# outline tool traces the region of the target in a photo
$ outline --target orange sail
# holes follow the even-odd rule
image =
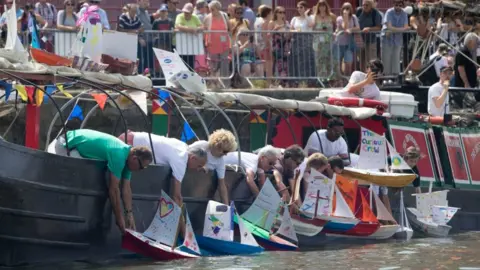
[[[375,215],[371,209],[364,195],[360,192],[359,194],[361,198],[362,212],[361,220],[363,221],[370,222],[378,222],[378,221]]]
[[[356,211],[356,201],[357,195],[358,183],[356,180],[352,181],[342,176],[337,174],[336,180],[336,184],[338,188],[341,192],[343,196],[349,207],[352,211],[354,214]],[[335,205],[335,196],[334,198],[334,207]]]

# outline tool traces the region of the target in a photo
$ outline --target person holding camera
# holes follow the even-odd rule
[[[440,80],[436,83],[431,86],[428,91],[428,112],[430,116],[437,117],[442,117],[449,112],[449,98],[448,93],[450,82],[451,77],[453,73],[453,68],[450,66],[444,66],[440,68]]]
[[[359,71],[354,71],[351,76],[349,82],[346,87],[342,91],[341,96],[348,97],[357,97],[362,98],[380,100],[380,90],[374,81],[378,78],[376,77],[383,72],[383,65],[382,60],[376,59],[374,60],[370,60],[367,65],[366,73]]]

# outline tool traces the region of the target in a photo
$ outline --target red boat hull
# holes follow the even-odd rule
[[[358,236],[368,236],[376,232],[380,226],[381,225],[377,222],[366,222],[360,221],[356,226],[349,230],[344,232],[329,232],[325,229],[324,232],[329,234],[336,235]]]
[[[166,261],[180,259],[193,258],[197,258],[197,256],[177,250],[173,250],[169,247],[164,245],[155,243],[147,238],[144,237],[139,233],[127,230],[124,235],[122,241],[122,248],[126,249],[133,252],[153,259],[156,261]]]

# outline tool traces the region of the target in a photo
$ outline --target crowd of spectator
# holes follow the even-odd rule
[[[156,75],[161,75],[153,53],[152,46],[170,51],[178,46],[174,31],[195,35],[202,33],[205,55],[181,55],[190,67],[207,72],[209,77],[227,78],[233,72],[245,77],[265,78],[269,87],[296,86],[301,80],[314,85],[318,78],[325,81],[334,81],[349,77],[354,70],[366,71],[372,59],[381,59],[383,63],[383,75],[399,75],[420,55],[415,53],[415,44],[428,39],[430,60],[437,60],[437,56],[454,66],[456,76],[451,80],[454,86],[477,87],[476,75],[471,74],[470,67],[476,65],[467,58],[477,60],[477,42],[475,33],[480,33],[480,21],[463,18],[461,14],[436,14],[427,8],[409,14],[405,7],[412,3],[402,0],[395,0],[393,6],[384,12],[377,9],[377,0],[363,0],[361,6],[356,9],[348,2],[343,3],[338,16],[333,13],[326,0],[320,0],[313,6],[309,6],[306,1],[299,1],[296,6],[297,12],[293,18],[286,18],[286,7],[261,5],[256,12],[251,9],[247,0],[241,0],[226,7],[218,0],[199,0],[194,4],[188,3],[180,8],[178,0],[167,0],[152,13],[149,0],[137,0],[137,2],[125,5],[115,30],[139,33],[139,73],[148,68]],[[101,6],[101,0],[83,0],[77,3],[72,0],[65,0],[63,9],[59,11],[46,0],[41,0],[34,5],[26,4],[23,8],[17,7],[16,12],[20,31],[29,32],[33,18],[39,29],[57,29],[65,31],[77,31],[76,21],[83,16],[91,5]],[[41,31],[42,48],[53,51],[53,34]],[[104,29],[110,29],[107,12],[99,7],[98,12]],[[441,53],[436,49],[440,43],[448,43],[448,51],[443,45]],[[5,13],[0,19],[1,28],[5,31]],[[458,51],[462,52],[456,60],[454,54]],[[234,56],[238,60],[235,65],[231,65]],[[435,63],[438,77],[440,67]],[[6,0],[7,8],[13,0]]]

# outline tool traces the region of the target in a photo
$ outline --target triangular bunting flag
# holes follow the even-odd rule
[[[43,102],[44,98],[44,94],[43,90],[37,89],[35,94],[35,98],[36,104],[37,106],[41,106],[41,105]]]
[[[12,88],[12,84],[8,83],[4,81],[0,81],[0,86],[4,87],[5,93],[5,101],[7,101],[10,95]]]
[[[82,121],[84,120],[83,112],[80,106],[76,105],[75,106],[72,111],[70,115],[68,120],[71,120],[76,118]]]
[[[101,109],[103,110],[105,106],[107,98],[108,98],[106,94],[102,93],[91,93],[92,96],[96,101]]]
[[[64,94],[65,96],[69,98],[73,98],[73,96],[71,94],[64,90],[64,86],[62,84],[58,84],[56,85],[58,90]]]
[[[25,86],[25,88],[28,98],[29,101],[32,105],[34,102],[34,94],[35,90],[34,86]]]
[[[47,96],[50,95],[56,90],[56,86],[48,85],[49,86],[44,86],[43,90],[44,89],[45,90],[48,95],[46,95],[45,93],[44,96],[43,100],[45,104],[48,104],[49,96]]]
[[[195,133],[186,120],[184,123],[183,130],[181,136],[181,140],[184,142],[186,142],[196,137]]]
[[[23,85],[15,85],[15,88],[20,96],[21,99],[26,102],[28,99],[27,93],[25,89],[25,86]]]

